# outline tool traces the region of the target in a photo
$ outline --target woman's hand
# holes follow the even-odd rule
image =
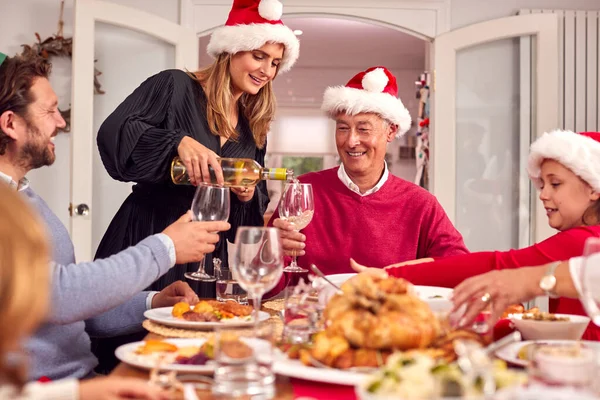
[[[279,229],[282,240],[282,245],[285,255],[292,256],[305,256],[305,250],[304,252],[306,238],[304,234],[294,230],[294,225],[288,221],[278,218],[273,221],[273,226]]]
[[[253,198],[256,186],[247,186],[245,187],[232,187],[230,188],[231,192],[235,194],[241,202],[247,202],[251,200]]]
[[[432,258],[420,258],[418,259],[410,260],[394,264],[384,267],[384,269],[390,268],[401,267],[411,265],[421,264],[422,263],[432,262],[435,260]]]
[[[209,170],[209,164],[214,171],[218,184],[224,184],[224,180],[222,170],[216,153],[204,146],[194,139],[186,135],[180,142],[177,149],[179,157],[185,165],[191,184],[195,186],[202,182],[209,183],[211,182]]]
[[[507,307],[513,304],[529,300],[539,295],[539,282],[543,273],[543,268],[535,267],[522,267],[522,268],[493,271],[466,279],[454,289],[452,300],[454,304],[452,314],[465,310],[458,323],[459,326],[465,326],[469,324],[483,311],[489,306],[491,311],[489,324],[493,324],[500,318]]]
[[[353,270],[360,274],[370,275],[375,277],[384,279],[388,277],[387,273],[384,269],[378,268],[367,267],[357,263],[354,259],[350,258],[350,264]]]

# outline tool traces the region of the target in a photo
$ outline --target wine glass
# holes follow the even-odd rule
[[[283,251],[278,228],[260,227],[241,227],[237,230],[232,268],[237,277],[239,285],[248,292],[248,297],[253,299],[255,311],[255,331],[258,327],[262,296],[277,285],[283,273]]]
[[[219,185],[200,183],[197,188],[192,202],[191,209],[194,221],[228,221],[230,210],[230,197],[229,188]],[[188,272],[184,274],[186,278],[193,280],[208,282],[212,282],[217,281],[215,277],[205,272],[205,259],[203,258],[199,263],[198,271],[192,273]]]
[[[588,238],[585,243],[582,263],[578,274],[574,274],[573,279],[579,282],[575,282],[580,289],[580,299],[588,315],[592,320],[595,325],[600,326],[600,238]]]
[[[282,194],[279,205],[279,214],[281,219],[286,220],[292,224],[296,232],[298,232],[306,227],[312,220],[314,213],[314,205],[312,185],[298,182],[289,182],[286,185]],[[298,266],[297,262],[297,258],[294,252],[291,264],[284,268],[284,272],[293,273],[304,273],[309,271]]]

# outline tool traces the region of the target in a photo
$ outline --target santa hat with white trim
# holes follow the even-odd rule
[[[534,142],[531,146],[527,170],[530,178],[538,189],[541,188],[541,166],[545,159],[553,159],[560,163],[569,169],[592,187],[596,192],[600,192],[600,132],[587,132],[577,133],[570,131],[556,130],[544,134]]]
[[[344,86],[328,87],[325,92],[321,109],[331,116],[341,112],[351,115],[362,113],[377,113],[383,118],[398,126],[397,138],[401,136],[411,128],[411,118],[409,112],[398,97],[398,89],[395,76],[387,68],[379,66],[370,68],[356,75]]]
[[[258,49],[267,43],[282,43],[285,47],[283,59],[279,67],[279,72],[286,72],[293,66],[299,55],[299,41],[291,29],[285,26],[281,20],[283,5],[277,0],[234,0],[233,5],[225,25],[216,29],[212,34],[207,49],[207,53],[214,58],[223,53],[234,54],[243,51],[249,51]]]

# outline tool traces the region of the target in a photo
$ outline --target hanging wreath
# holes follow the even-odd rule
[[[64,57],[72,59],[73,42],[73,38],[65,38],[63,35],[63,29],[64,23],[63,18],[64,4],[64,0],[61,0],[61,5],[60,16],[58,26],[58,32],[54,35],[49,37],[42,41],[40,35],[36,32],[37,43],[30,45],[22,45],[23,48],[22,55],[27,56],[35,55],[40,57],[49,62],[51,57]],[[98,79],[101,73],[98,69],[94,68],[94,94],[104,94],[105,92],[101,89],[101,85]],[[67,125],[61,130],[65,132],[70,132],[70,120],[71,108],[64,110],[59,110]]]

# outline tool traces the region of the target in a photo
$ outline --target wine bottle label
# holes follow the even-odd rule
[[[287,170],[284,168],[270,168],[268,173],[269,179],[274,180],[286,180],[287,178]]]

